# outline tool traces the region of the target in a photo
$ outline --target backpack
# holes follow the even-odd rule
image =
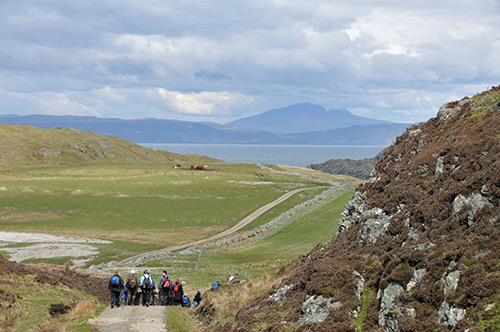
[[[170,280],[167,278],[166,278],[163,283],[163,288],[170,288]]]
[[[179,290],[179,288],[180,284],[175,284],[174,287],[174,291],[176,294]]]
[[[129,284],[129,288],[135,288],[137,284],[137,282],[135,276],[130,276]]]
[[[111,284],[112,286],[116,286],[120,285],[120,281],[119,277],[115,275],[115,277],[114,275],[111,279]]]
[[[152,286],[151,279],[149,277],[145,277],[143,281],[144,290],[145,289],[150,289]]]
[[[189,299],[188,296],[184,296],[183,299],[183,303],[185,304],[189,303]]]

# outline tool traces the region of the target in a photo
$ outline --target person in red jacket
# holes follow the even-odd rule
[[[183,286],[180,282],[179,284],[179,279],[177,279],[174,284],[173,287],[174,300],[173,303],[175,305],[180,305],[182,301],[183,294],[184,294],[183,290]]]

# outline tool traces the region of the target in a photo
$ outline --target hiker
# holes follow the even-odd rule
[[[195,308],[199,305],[202,300],[202,296],[201,295],[202,291],[201,289],[199,290],[198,291],[193,299],[193,308]]]
[[[128,288],[128,294],[127,299],[128,305],[138,305],[138,300],[137,303],[135,301],[137,297],[137,293],[139,286],[136,275],[135,274],[135,270],[131,270],[131,272],[127,280],[126,284]]]
[[[191,302],[187,294],[184,294],[183,298],[182,296],[182,301],[181,306],[183,307],[190,308],[191,306]]]
[[[157,291],[155,282],[151,275],[151,271],[148,271],[148,274],[151,280],[151,285],[152,283],[149,299],[148,301],[149,305],[154,305],[155,303],[155,298],[157,294]]]
[[[174,296],[173,301],[173,305],[179,305],[181,304],[181,300],[183,296],[183,288],[182,284],[179,283],[179,279],[176,279],[176,280],[173,286],[173,294]]]
[[[239,273],[237,273],[235,274],[230,276],[228,283],[232,284],[240,282],[239,281],[238,276],[239,278]]]
[[[172,283],[170,278],[167,273],[168,272],[164,270],[162,273],[162,276],[159,281],[159,287],[158,285],[159,291],[159,305],[169,305],[169,295],[171,288]]]
[[[153,281],[147,270],[145,270],[143,275],[140,280],[140,286],[142,297],[142,305],[145,306],[149,307],[149,303],[151,299],[151,295],[153,288],[154,290]]]
[[[218,279],[216,281],[212,283],[211,288],[212,291],[215,291],[220,285],[220,283]]]
[[[111,294],[111,308],[114,308],[114,306],[119,307],[120,305],[120,299],[121,293],[124,287],[124,282],[122,278],[120,276],[120,272],[116,271],[112,277],[110,279],[108,289],[110,290]]]
[[[129,284],[125,283],[123,290],[121,294],[121,300],[123,300],[123,303],[126,307],[128,304],[128,300],[127,302],[128,296],[128,285]]]

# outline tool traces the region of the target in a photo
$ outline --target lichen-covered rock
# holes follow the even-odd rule
[[[440,107],[437,116],[439,119],[445,121],[449,119],[454,117],[461,112],[463,106],[468,104],[469,102],[469,98],[465,98],[463,99],[457,103],[451,102],[446,103]]]
[[[358,222],[360,218],[366,215],[370,210],[366,203],[366,198],[363,192],[356,191],[353,198],[347,203],[341,215],[341,218],[339,222],[338,232],[342,232],[350,228],[354,223]]]
[[[474,193],[470,197],[466,197],[462,195],[458,195],[453,202],[453,208],[452,210],[453,214],[458,213],[463,207],[467,207],[467,221],[470,227],[474,221],[474,217],[477,211],[486,206],[489,208],[493,207],[488,198],[481,195],[482,194]]]
[[[443,302],[439,309],[438,316],[438,321],[440,325],[454,326],[465,317],[466,313],[466,310],[458,308],[451,307],[447,302]]]
[[[460,278],[460,274],[461,274],[460,270],[456,270],[456,271],[451,272],[444,278],[443,283],[443,289],[445,297],[447,297],[450,293],[455,291],[458,286],[458,285]]]
[[[284,286],[276,291],[276,292],[270,295],[269,298],[274,300],[275,301],[279,301],[281,302],[285,300],[287,291],[293,288],[295,286],[293,285],[286,285]]]
[[[385,215],[381,214],[373,218],[371,218],[362,223],[361,224],[358,233],[358,240],[361,241],[366,240],[374,243],[378,238],[386,233],[390,223],[390,216]]]
[[[316,297],[312,296],[308,296],[302,306],[299,319],[297,323],[298,325],[302,325],[312,323],[323,322],[328,316],[332,310],[337,310],[343,305],[339,302],[334,302],[330,299],[319,296]]]
[[[395,300],[404,290],[402,286],[396,283],[391,283],[384,289],[380,289],[378,295],[380,299],[379,324],[380,326],[384,327],[384,331],[388,331],[395,332],[399,331],[399,329],[395,314],[395,312],[398,306]]]
[[[417,285],[423,278],[426,272],[426,269],[424,268],[420,269],[415,270],[413,275],[411,279],[406,286],[406,290],[409,291]]]

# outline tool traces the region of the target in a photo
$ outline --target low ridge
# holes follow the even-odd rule
[[[43,129],[31,126],[13,125],[6,125],[0,124],[0,139],[2,143],[0,147],[0,169],[8,169],[23,166],[69,164],[88,162],[124,163],[131,162],[156,162],[177,163],[192,160],[202,163],[217,160],[212,158],[201,156],[175,154],[166,151],[150,149],[116,137],[100,135],[90,131],[59,127],[52,129]]]

